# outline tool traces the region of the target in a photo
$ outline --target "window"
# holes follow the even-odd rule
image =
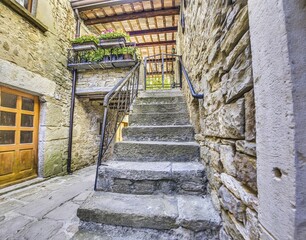
[[[25,8],[30,12],[32,12],[32,4],[33,0],[16,0],[19,4]]]

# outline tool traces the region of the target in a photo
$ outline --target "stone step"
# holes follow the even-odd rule
[[[166,97],[160,96],[162,97],[138,97],[135,102],[135,104],[145,104],[143,105],[150,104],[186,104],[183,96],[174,96]]]
[[[173,89],[171,90],[152,90],[142,91],[139,93],[139,97],[143,98],[150,97],[148,98],[155,97],[170,97],[183,96],[183,94],[180,89]]]
[[[194,128],[190,125],[182,125],[178,126],[174,125],[164,126],[131,126],[123,129],[122,135],[124,140],[131,141],[169,141],[186,142],[194,141]]]
[[[79,231],[73,236],[72,240],[201,240],[215,240],[219,239],[218,235],[218,230],[208,230],[197,232],[182,228],[173,229],[169,230],[161,230],[145,228],[139,228],[110,225],[98,223],[85,222],[81,222],[81,224],[79,227]]]
[[[141,104],[134,104],[132,109],[133,113],[166,113],[177,112],[188,113],[187,107],[185,104],[181,103],[177,104],[149,104],[145,105]]]
[[[116,142],[114,149],[114,159],[118,161],[125,161],[154,162],[162,161],[173,162],[183,162],[198,161],[200,157],[200,148],[198,144],[194,142],[171,142],[137,141],[124,141],[122,142]]]
[[[201,163],[197,162],[180,163],[162,162],[135,162],[109,161],[99,167],[99,173],[97,190],[109,192],[132,194],[155,194],[159,193],[172,194],[174,193],[196,195],[205,194],[206,190],[206,177],[204,167]]]
[[[132,113],[129,118],[129,124],[132,126],[154,126],[175,125],[186,125],[190,124],[189,117],[187,114],[183,113],[179,113],[175,112],[176,113],[155,113],[150,114],[146,113],[147,114]]]
[[[215,230],[219,228],[220,224],[220,218],[213,206],[210,197],[176,195],[178,196],[156,195],[142,195],[124,194],[104,192],[95,192],[78,208],[77,215],[81,221],[123,226],[138,228],[165,229],[175,229],[179,227],[183,227],[192,231]]]

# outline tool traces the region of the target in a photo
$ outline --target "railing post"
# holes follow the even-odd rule
[[[179,74],[180,88],[182,88],[182,64],[180,60],[180,56],[179,58],[178,56],[179,60],[178,59],[179,67]]]
[[[96,192],[97,187],[97,183],[98,175],[99,166],[101,165],[103,153],[104,141],[106,129],[107,124],[107,120],[108,106],[103,106],[105,107],[104,112],[102,127],[101,132],[101,139],[98,157],[96,172],[95,181],[94,189]]]
[[[146,90],[147,84],[147,76],[146,78],[147,72],[147,58],[145,58],[144,61],[144,90]]]
[[[136,98],[138,96],[139,86],[140,71],[140,67],[138,67],[137,74],[136,89]]]
[[[162,54],[162,89],[164,89],[164,54]]]

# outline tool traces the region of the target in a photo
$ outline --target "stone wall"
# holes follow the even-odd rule
[[[94,95],[105,94],[110,90],[122,79],[127,75],[130,70],[129,68],[119,69],[95,70],[80,72],[78,75],[76,93],[80,94],[76,99],[73,139],[72,160],[72,170],[78,169],[87,165],[94,164],[97,160],[100,141],[100,125],[103,119],[103,115],[104,109],[102,100],[90,100],[88,95],[95,93]]]
[[[130,68],[114,68],[116,69],[95,70],[90,70],[78,73],[77,90],[77,92],[92,91],[96,90],[101,91],[107,91],[112,89],[117,83],[119,81],[125,77],[127,77],[126,76],[130,70]]]
[[[184,90],[188,103],[192,122],[196,129],[196,138],[201,146],[201,157],[203,162],[207,167],[207,173],[209,181],[209,189],[215,205],[220,212],[223,220],[223,227],[220,233],[220,239],[258,239],[257,214],[258,198],[257,200],[256,164],[255,107],[253,90],[252,65],[249,30],[247,1],[243,0],[230,1],[216,0],[185,0],[182,12],[185,18],[185,29],[179,28],[178,47],[178,53],[182,54],[184,64],[197,92],[204,92],[204,100],[197,101],[192,98],[185,83]]]
[[[69,119],[71,88],[71,73],[66,69],[67,57],[67,49],[69,46],[69,40],[74,36],[75,26],[75,22],[72,9],[68,0],[47,0],[45,1],[38,1],[37,5],[36,18],[48,27],[48,31],[44,33],[33,25],[26,19],[2,3],[0,3],[0,59],[2,63],[0,70],[0,84],[36,95],[40,96],[41,107],[39,137],[39,175],[44,176],[49,176],[59,174],[66,171]]]

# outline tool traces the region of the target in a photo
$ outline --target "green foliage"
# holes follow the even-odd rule
[[[111,29],[109,30],[103,31],[101,35],[100,34],[99,39],[104,40],[109,39],[124,38],[127,40],[125,41],[130,41],[130,37],[126,32],[122,31],[118,30],[120,31],[115,31]]]
[[[73,39],[72,38],[71,43],[76,43],[81,44],[87,42],[91,42],[91,41],[96,43],[97,45],[99,42],[99,41],[97,37],[92,35],[85,35],[80,37],[79,37],[75,39]]]
[[[114,48],[113,51],[114,54],[120,55],[123,54],[121,55],[127,54],[134,55],[136,51],[136,48],[134,47],[124,47],[120,48]]]

